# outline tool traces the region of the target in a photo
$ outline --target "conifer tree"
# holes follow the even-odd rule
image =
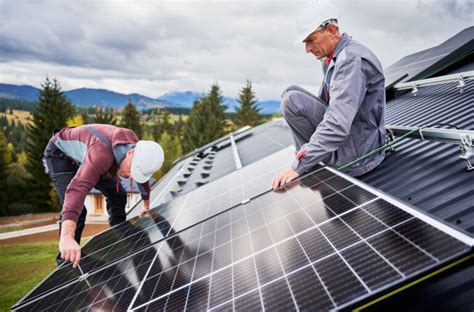
[[[111,108],[102,108],[100,107],[96,109],[95,116],[93,117],[93,121],[94,123],[103,124],[117,125],[117,121],[115,117]]]
[[[5,160],[5,156],[7,152],[7,147],[8,143],[5,135],[2,128],[0,128],[0,216],[6,215],[8,202],[7,195],[8,195],[7,188],[6,178],[7,174],[7,165]]]
[[[182,146],[183,146],[183,152],[186,153],[196,148],[206,144],[212,140],[213,134],[211,129],[209,126],[210,120],[214,117],[209,107],[204,101],[206,99],[198,99],[193,103],[193,107],[190,114],[185,126],[184,130]]]
[[[208,121],[208,126],[210,135],[210,139],[207,143],[221,137],[225,134],[226,120],[225,111],[227,107],[223,103],[223,98],[221,95],[220,88],[216,82],[211,87],[211,89],[207,96],[202,99],[203,104],[208,107],[211,113],[211,117]]]
[[[138,137],[138,138],[142,138],[143,136],[143,129],[141,124],[141,120],[140,113],[136,108],[136,107],[129,99],[129,101],[126,105],[122,113],[122,121],[121,126],[129,129],[133,130]]]
[[[71,103],[61,90],[59,83],[55,78],[52,82],[47,78],[40,92],[38,102],[34,111],[32,121],[27,128],[27,140],[25,148],[28,158],[27,171],[31,174],[32,178],[29,182],[30,188],[28,196],[36,211],[50,211],[55,208],[51,202],[49,194],[51,190],[50,178],[46,175],[42,161],[43,152],[55,128],[63,128],[67,126],[67,121],[74,116],[75,110]]]
[[[162,166],[155,176],[158,179],[165,175],[171,168],[173,163],[178,157],[182,155],[181,142],[177,136],[173,137],[165,131],[161,136],[161,140],[159,142],[164,151],[165,158]]]
[[[240,92],[238,101],[240,105],[236,110],[236,116],[234,120],[234,124],[239,128],[243,127],[247,125],[254,127],[260,123],[262,118],[259,112],[260,110],[257,106],[257,101],[255,95],[253,91],[251,82],[247,79],[246,85],[242,88]]]

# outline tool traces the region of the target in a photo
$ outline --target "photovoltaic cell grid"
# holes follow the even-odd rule
[[[414,77],[420,74],[449,56],[452,56],[452,58],[448,60],[439,66],[440,68],[445,66],[464,53],[468,53],[472,47],[471,48],[464,46],[473,38],[474,32],[474,27],[470,27],[462,31],[440,45],[406,56],[387,68],[385,71],[385,85],[389,86],[399,80],[404,81],[410,80]],[[453,52],[458,55],[453,58]],[[402,80],[401,78],[405,76]]]
[[[463,255],[469,251],[470,247],[340,176],[323,169],[293,184],[282,193],[268,192],[247,203],[235,207],[119,261],[115,262],[17,308],[19,311],[36,310],[133,310],[138,311],[173,310],[282,309],[286,310],[314,308],[324,310],[344,307]]]
[[[69,263],[57,269],[29,294],[22,301],[27,301],[66,283],[79,278],[83,274],[97,270],[111,262],[115,261],[138,251],[176,232],[181,231],[194,224],[239,204],[264,192],[270,190],[272,178],[290,162],[293,156],[293,148],[287,148],[264,159],[234,172],[223,178],[203,186],[191,192],[166,203],[152,210],[148,218],[142,218],[136,217],[129,220],[93,237],[82,249],[81,268],[74,269]]]

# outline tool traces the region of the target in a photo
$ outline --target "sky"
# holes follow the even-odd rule
[[[248,78],[259,100],[279,99],[281,92],[289,85],[299,85],[316,93],[322,79],[321,64],[310,54],[306,54],[303,45],[293,46],[296,35],[296,18],[307,2],[302,1],[264,0],[245,1],[175,0],[171,1],[151,0],[79,1],[45,0],[0,0],[0,83],[25,84],[39,87],[46,77],[57,78],[64,90],[79,88],[102,88],[122,93],[137,93],[154,98],[170,92],[185,91],[208,92],[212,83],[218,82],[224,95],[236,97]],[[349,34],[354,39],[372,49],[386,68],[404,56],[439,44],[464,29],[474,25],[474,0],[333,0],[341,15],[339,22],[340,30]]]

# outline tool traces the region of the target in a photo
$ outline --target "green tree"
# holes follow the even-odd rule
[[[238,129],[247,125],[254,127],[260,123],[263,117],[259,113],[260,110],[257,106],[257,100],[253,91],[251,82],[247,79],[246,85],[242,88],[240,92],[238,101],[240,105],[236,110],[236,115],[234,121],[234,123]]]
[[[143,134],[143,131],[140,118],[140,114],[135,105],[129,100],[129,101],[126,105],[122,113],[122,121],[121,126],[129,129],[133,130],[138,137],[138,138],[142,138]]]
[[[59,83],[55,78],[52,82],[47,78],[40,92],[38,102],[33,113],[32,121],[27,128],[27,139],[25,149],[28,156],[27,170],[32,176],[30,183],[29,198],[36,211],[50,211],[58,207],[54,207],[50,199],[49,193],[51,189],[51,185],[49,177],[45,174],[43,165],[41,160],[45,148],[52,134],[53,129],[66,127],[68,120],[74,116],[75,110],[71,103],[61,90]]]
[[[179,114],[178,120],[174,123],[173,128],[173,132],[176,136],[180,137],[183,135],[183,131],[185,124],[183,120],[182,114]]]
[[[7,212],[8,199],[7,197],[8,193],[6,180],[7,172],[7,166],[5,158],[6,158],[8,142],[6,137],[2,129],[0,129],[0,215],[5,215]]]
[[[186,153],[196,148],[209,143],[212,139],[213,135],[209,126],[210,121],[213,116],[209,106],[205,104],[203,99],[197,99],[194,103],[189,117],[184,130],[182,146],[183,146],[183,152]]]
[[[226,124],[226,120],[225,111],[227,107],[223,103],[223,98],[221,95],[220,88],[216,82],[211,87],[211,89],[207,96],[202,99],[204,105],[207,106],[211,113],[211,117],[208,121],[208,125],[210,134],[209,142],[218,138],[222,137],[225,133]]]
[[[94,124],[95,123],[104,124],[117,125],[117,121],[114,115],[112,108],[102,108],[100,107],[96,109],[95,116],[93,119]]]
[[[171,168],[173,163],[178,157],[182,155],[181,143],[178,137],[176,136],[173,137],[164,131],[159,142],[164,152],[165,158],[162,166],[159,171],[154,175],[158,179],[165,175]]]

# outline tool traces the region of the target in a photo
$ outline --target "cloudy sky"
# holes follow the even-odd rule
[[[58,79],[65,90],[83,87],[104,88],[123,93],[137,93],[156,98],[168,92],[190,90],[205,93],[213,82],[218,82],[225,95],[235,97],[247,78],[252,80],[258,99],[278,99],[282,89],[291,84],[297,84],[316,92],[322,77],[319,61],[304,52],[304,46],[293,46],[296,33],[296,18],[305,2],[276,0],[270,1],[212,1],[208,0],[188,1],[178,0],[168,1],[154,0],[76,1],[0,0],[0,83],[27,84],[39,87],[47,76]],[[474,25],[474,0],[332,0],[341,12],[340,29],[371,48],[386,67],[405,55],[437,45],[467,27]]]

